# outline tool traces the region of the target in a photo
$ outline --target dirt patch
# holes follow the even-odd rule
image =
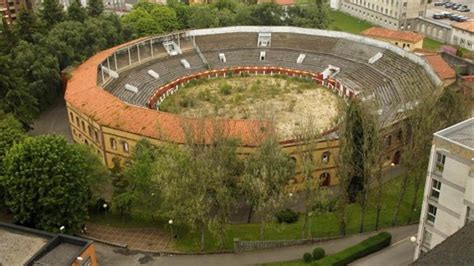
[[[336,123],[342,100],[337,95],[325,88],[317,85],[308,80],[276,76],[271,77],[265,76],[251,76],[247,77],[235,77],[205,80],[193,81],[165,100],[160,106],[160,110],[173,113],[181,114],[188,117],[219,117],[233,119],[273,119],[282,137],[291,137],[295,129],[309,119],[321,131],[333,127]]]

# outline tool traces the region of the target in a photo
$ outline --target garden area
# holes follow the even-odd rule
[[[97,214],[91,216],[90,223],[94,223],[116,227],[152,227],[157,226],[169,232],[170,229],[167,220],[158,221],[153,219],[145,210],[133,213],[123,219],[117,213]],[[403,181],[401,175],[389,181],[383,185],[383,205],[380,224],[382,228],[391,226],[394,211],[401,186]],[[334,210],[329,212],[315,214],[310,217],[310,225],[311,237],[318,238],[340,235],[338,223],[337,212]],[[259,240],[259,224],[255,223],[249,224],[229,224],[225,235],[224,246],[224,250],[232,250],[233,246],[233,239],[238,238],[241,240]],[[292,239],[297,239],[301,236],[302,224],[301,216],[297,222],[291,224],[272,222],[267,225],[266,231],[265,240]],[[412,218],[411,222],[417,222],[419,218],[421,202],[422,202],[422,193],[418,193],[417,197],[415,210],[410,211],[411,204],[414,194],[414,186],[408,183],[408,188],[401,206],[397,225],[406,225],[411,214]],[[178,251],[187,252],[196,252],[200,250],[199,232],[191,232],[183,227],[179,227],[174,229],[178,237],[175,241],[175,246]],[[357,202],[348,206],[348,217],[347,234],[352,234],[359,233],[360,215],[360,206]],[[366,231],[371,231],[375,230],[375,217],[376,213],[375,209],[376,199],[374,193],[369,193],[369,204],[366,219]],[[217,238],[212,234],[208,232],[205,252],[220,251]],[[174,219],[179,221],[179,216]]]

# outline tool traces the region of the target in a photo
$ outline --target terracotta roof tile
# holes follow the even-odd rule
[[[425,37],[422,35],[417,33],[406,31],[400,31],[377,27],[372,27],[362,32],[361,34],[365,36],[373,37],[377,37],[407,41],[412,42],[417,42],[423,39]]]
[[[275,2],[279,5],[294,5],[295,3],[295,1],[293,0],[275,0]]]
[[[466,22],[461,22],[453,24],[452,27],[453,27],[466,31],[473,33],[474,33],[474,21],[468,21]]]
[[[435,72],[437,73],[440,78],[444,80],[448,79],[452,79],[456,78],[456,74],[454,69],[438,54],[433,54],[435,55],[429,54],[431,55],[424,55],[424,57],[432,67]]]

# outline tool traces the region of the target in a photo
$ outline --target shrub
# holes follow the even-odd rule
[[[232,92],[232,86],[228,84],[224,84],[220,86],[219,87],[220,93],[224,95],[230,95]]]
[[[317,247],[315,248],[314,248],[312,253],[313,259],[314,260],[318,260],[324,257],[325,255],[325,250],[323,248]]]
[[[345,249],[335,254],[326,257],[316,262],[315,265],[346,265],[358,259],[373,253],[382,249],[390,245],[391,241],[391,234],[386,232],[381,232],[379,234],[369,238],[351,247]]]
[[[278,223],[289,223],[287,224],[295,223],[298,219],[298,214],[292,210],[290,209],[285,209],[287,210],[278,211],[280,212],[276,213],[276,218]]]
[[[312,256],[309,252],[305,252],[307,253],[304,253],[303,257],[303,261],[306,263],[310,263],[312,260]]]

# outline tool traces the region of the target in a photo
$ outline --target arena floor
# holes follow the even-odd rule
[[[196,84],[190,84],[183,88],[173,95],[168,97],[160,106],[160,110],[179,114],[189,117],[219,117],[233,119],[264,119],[274,121],[282,138],[293,137],[303,127],[309,123],[319,131],[327,130],[335,126],[343,100],[328,89],[316,85],[312,82],[301,79],[290,79],[285,77],[251,76],[249,77],[239,77],[205,80]]]

